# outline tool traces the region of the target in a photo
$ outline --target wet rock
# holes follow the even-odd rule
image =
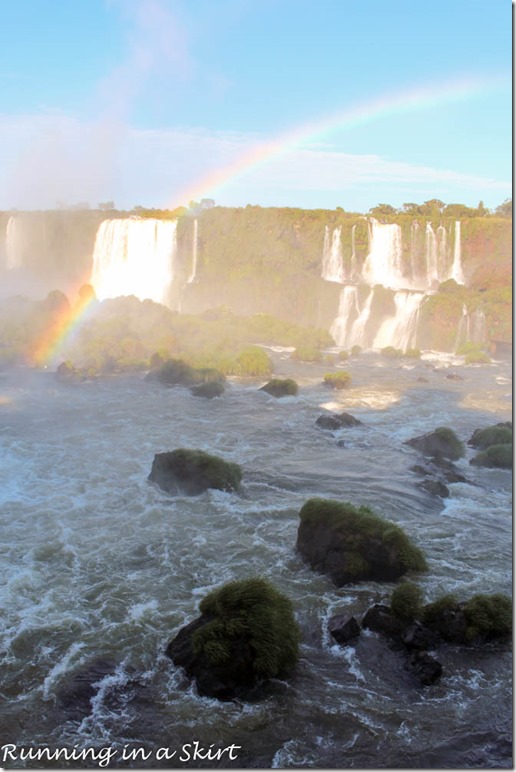
[[[446,379],[457,381],[463,381],[464,379],[463,377],[456,373],[452,372],[445,375]]]
[[[362,627],[372,630],[389,639],[399,641],[403,632],[403,623],[398,620],[392,613],[390,607],[380,604],[375,604],[367,611],[362,621]]]
[[[104,679],[111,679],[110,687],[104,698],[107,705],[113,707],[120,706],[122,700],[127,700],[129,695],[136,696],[134,687],[138,686],[140,690],[144,688],[139,682],[134,671],[117,676],[117,669],[120,664],[113,660],[97,659],[84,665],[70,676],[67,684],[59,689],[56,696],[58,704],[65,712],[68,720],[80,720],[92,712],[92,700],[98,693]]]
[[[298,393],[298,384],[292,379],[273,379],[259,389],[264,391],[274,397],[279,398],[286,396],[296,396]]]
[[[316,419],[316,425],[323,429],[334,431],[346,427],[362,425],[362,422],[347,412],[337,414],[327,413],[329,414],[323,414]]]
[[[414,448],[422,453],[426,456],[456,460],[464,455],[464,448],[463,444],[458,438],[453,430],[448,427],[439,427],[431,432],[405,441],[404,443]]]
[[[430,494],[441,498],[445,498],[449,497],[450,493],[448,489],[445,484],[438,480],[432,479],[428,479],[419,483],[418,486]]]
[[[190,392],[195,396],[210,399],[221,396],[225,390],[224,384],[216,381],[209,381],[190,388]]]
[[[493,445],[504,444],[512,444],[513,439],[512,422],[502,422],[483,429],[476,429],[471,437],[467,442],[468,446],[476,448],[479,450],[484,450]]]
[[[417,677],[421,684],[425,686],[429,686],[435,683],[440,677],[443,671],[442,664],[438,662],[435,658],[423,651],[415,651],[410,656],[407,663],[407,668],[413,675]]]
[[[404,630],[402,636],[402,642],[409,648],[422,650],[435,649],[441,642],[441,638],[436,632],[416,621]]]
[[[358,639],[361,629],[355,617],[348,617],[342,614],[331,617],[328,624],[328,629],[333,638],[341,645],[354,645]]]
[[[234,491],[238,489],[242,475],[240,466],[200,450],[180,448],[173,451],[155,454],[151,471],[148,479],[156,483],[165,491],[174,494],[180,490],[189,495],[197,495],[210,488],[228,491]]]

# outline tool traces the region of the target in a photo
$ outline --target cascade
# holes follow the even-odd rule
[[[358,281],[360,274],[358,267],[356,253],[356,245],[355,238],[356,224],[353,224],[351,231],[352,252],[351,261],[351,281]]]
[[[328,226],[326,225],[325,232],[323,252],[322,277],[325,280],[339,283],[343,283],[345,280],[344,270],[342,262],[341,231],[341,227],[334,228],[331,240]]]
[[[480,344],[484,343],[487,339],[487,330],[485,313],[481,309],[477,308],[473,315],[472,321],[471,338],[472,342]]]
[[[419,234],[420,226],[418,221],[414,220],[411,225],[411,240],[410,255],[412,275],[415,281],[417,279],[419,271],[418,272],[417,255],[417,247],[419,238]]]
[[[99,299],[128,295],[134,295],[140,299],[150,299],[160,303],[167,304],[174,275],[174,262],[177,251],[177,221],[150,219],[126,218],[106,220],[99,227],[95,241],[91,282]]]
[[[376,335],[373,344],[373,348],[383,348],[389,345],[402,350],[415,347],[419,312],[425,293],[403,291],[395,292],[394,300],[396,309],[394,316],[387,319],[383,322]]]
[[[455,237],[454,246],[453,261],[450,278],[454,279],[459,284],[465,284],[465,279],[462,266],[461,247],[461,225],[460,221],[455,221]]]
[[[461,318],[458,325],[457,333],[454,350],[456,351],[463,345],[467,343],[481,344],[486,342],[487,338],[487,330],[485,313],[478,307],[473,314],[470,314],[465,304],[463,304],[463,310]]]
[[[406,288],[410,283],[409,278],[404,275],[402,256],[402,238],[400,225],[394,224],[383,224],[370,217],[369,227],[370,239],[370,250],[363,267],[362,278],[370,287],[379,284],[387,288],[398,289]]]
[[[13,216],[10,216],[7,223],[6,234],[6,266],[7,270],[16,270],[22,266],[23,258],[23,233],[17,218]]]
[[[439,282],[439,274],[437,248],[437,239],[430,222],[427,222],[426,227],[426,237],[425,241],[426,247],[427,283],[429,287]]]
[[[448,260],[447,245],[447,233],[446,229],[443,225],[439,225],[436,232],[437,246],[437,257],[439,281],[442,282],[447,276],[447,264]]]
[[[340,298],[338,314],[331,327],[330,333],[337,344],[344,347],[348,345],[348,336],[352,328],[353,323],[358,317],[360,313],[358,294],[358,287],[351,285],[343,287]]]
[[[195,218],[193,226],[192,256],[192,269],[189,278],[187,279],[187,283],[190,284],[194,282],[196,278],[197,264],[198,242],[198,222]]]
[[[465,304],[463,304],[462,315],[458,325],[457,334],[455,342],[454,349],[456,351],[465,343],[470,339],[470,319],[469,314],[467,308]]]

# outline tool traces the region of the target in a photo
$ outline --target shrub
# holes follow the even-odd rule
[[[258,577],[230,582],[208,594],[200,603],[200,612],[214,618],[196,631],[193,636],[193,647],[196,654],[203,653],[212,664],[220,665],[229,661],[233,653],[233,644],[242,638],[246,640],[253,654],[252,668],[258,677],[280,677],[292,670],[298,660],[299,629],[295,620],[291,601],[266,580]]]
[[[391,598],[391,609],[394,616],[404,623],[409,623],[415,620],[419,616],[422,606],[422,593],[420,588],[412,582],[402,582],[393,592]]]
[[[298,394],[298,384],[292,379],[273,379],[259,389],[265,391],[275,397],[294,396]]]
[[[408,348],[403,354],[404,359],[405,358],[409,358],[420,359],[421,357],[421,352],[419,349],[415,348]]]
[[[184,361],[179,359],[168,359],[149,373],[151,377],[166,385],[183,385],[187,386],[196,383],[195,369]]]
[[[480,452],[469,462],[476,466],[482,466],[490,468],[498,468],[511,469],[513,461],[513,448],[512,444],[505,443],[490,446],[485,450]]]
[[[477,594],[465,603],[463,609],[467,622],[466,641],[471,643],[478,638],[488,639],[510,636],[512,629],[512,603],[510,598],[503,594]]]
[[[242,351],[235,359],[233,365],[232,374],[243,376],[261,376],[270,374],[272,370],[272,363],[269,357],[265,351],[257,346],[249,346]]]
[[[292,358],[299,361],[310,362],[318,362],[322,361],[323,356],[321,351],[317,348],[307,345],[301,345],[296,348],[292,354]]]
[[[424,624],[431,627],[437,624],[439,624],[443,616],[447,613],[452,613],[458,608],[459,604],[455,595],[451,594],[447,594],[440,597],[435,601],[424,606],[422,613],[422,620]]]
[[[465,365],[480,364],[490,364],[491,360],[487,353],[483,351],[479,351],[477,352],[471,352],[465,355]]]
[[[356,344],[352,346],[351,350],[351,354],[352,356],[356,356],[358,355],[362,352],[362,348],[360,345]]]
[[[346,371],[342,370],[337,372],[325,373],[323,381],[324,385],[336,389],[341,389],[345,388],[350,385],[351,381],[351,375]]]
[[[341,361],[339,362],[345,361],[349,358],[349,354],[347,351],[343,350],[337,354],[337,361]]]
[[[382,356],[389,358],[394,358],[401,357],[403,354],[402,350],[396,348],[392,346],[388,346],[383,348],[382,348],[380,352]]]
[[[476,429],[468,443],[468,445],[479,449],[484,450],[493,445],[511,444],[513,439],[512,422],[500,423],[484,429]]]

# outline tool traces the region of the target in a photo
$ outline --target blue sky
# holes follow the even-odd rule
[[[366,212],[379,201],[399,205],[434,198],[476,206],[480,199],[492,209],[511,195],[512,39],[512,7],[508,0],[435,0],[431,4],[416,0],[65,0],[3,0],[0,33],[0,208],[53,208],[58,201],[70,204],[113,200],[120,209],[138,205],[164,207],[187,202],[183,196],[208,197],[223,205],[297,206]],[[356,125],[333,118],[380,99],[429,88],[437,97],[397,111],[382,110]],[[309,124],[331,127],[325,131],[295,131]],[[279,153],[262,152],[260,148],[279,141]],[[456,93],[446,95],[450,83],[459,83]]]

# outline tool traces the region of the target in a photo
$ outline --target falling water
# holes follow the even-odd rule
[[[355,320],[359,317],[360,313],[358,290],[356,286],[351,285],[343,287],[340,298],[338,314],[330,330],[330,333],[338,345],[344,347],[348,346],[348,338]]]
[[[192,268],[191,273],[186,282],[190,284],[194,282],[196,278],[197,265],[198,243],[198,223],[197,219],[194,220],[193,229],[192,256]]]
[[[345,280],[344,270],[342,260],[341,231],[341,227],[335,228],[330,241],[329,227],[326,225],[323,252],[322,278],[328,281],[343,283]]]
[[[443,225],[439,225],[436,232],[437,246],[438,271],[439,277],[439,281],[443,281],[443,277],[446,277],[448,256],[447,251],[447,233],[446,229]]]
[[[22,266],[23,240],[23,234],[17,217],[10,216],[7,223],[6,234],[6,266],[7,270],[14,270],[18,269]]]
[[[410,282],[404,273],[402,258],[402,235],[400,226],[396,224],[383,224],[371,217],[370,222],[370,251],[364,263],[362,274],[364,280],[371,286],[379,284],[389,288],[398,289],[405,288]]]
[[[351,257],[351,277],[352,281],[358,281],[360,274],[358,267],[356,253],[356,245],[355,238],[356,224],[352,226],[351,233],[352,254]]]
[[[461,225],[460,221],[455,221],[455,234],[454,251],[452,269],[450,278],[452,278],[459,284],[465,284],[465,279],[462,266],[461,243]]]
[[[430,222],[427,222],[426,227],[426,236],[425,240],[426,246],[427,282],[428,287],[439,282],[439,273],[437,247],[437,239]]]
[[[160,303],[167,304],[174,275],[174,263],[177,252],[177,221],[165,221],[154,219],[127,218],[107,220],[100,225],[95,242],[91,282],[99,299],[130,295],[134,295],[142,300],[150,299]]]
[[[409,348],[415,348],[419,311],[425,294],[405,291],[395,293],[394,299],[396,310],[395,315],[383,322],[373,342],[373,348],[382,348],[390,345],[405,351]]]

